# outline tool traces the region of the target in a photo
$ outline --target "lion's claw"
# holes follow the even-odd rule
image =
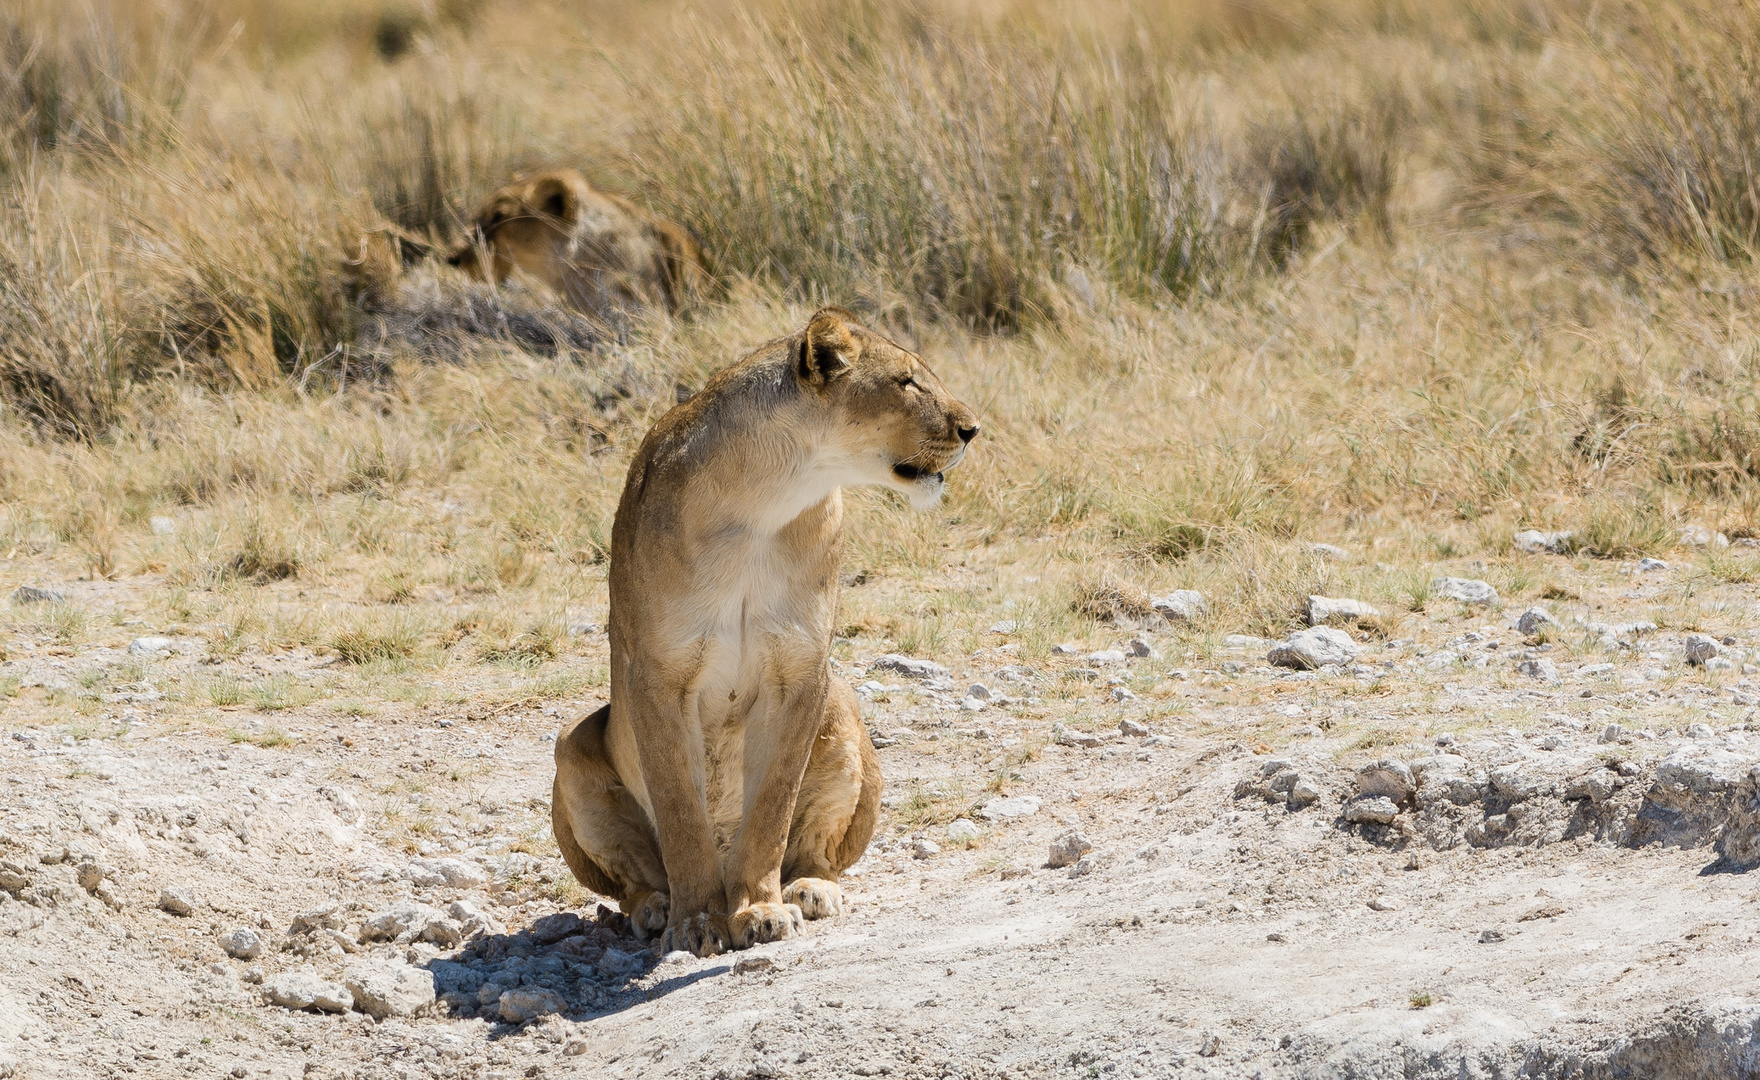
[[[726,951],[733,943],[733,937],[730,933],[728,916],[713,912],[700,912],[667,926],[662,942],[662,951],[667,952],[680,950],[690,952],[699,957],[707,957]]]
[[[730,921],[735,947],[744,949],[758,944],[786,939],[804,931],[804,919],[800,908],[793,904],[761,902],[745,906],[733,915]]]
[[[797,906],[806,920],[812,920],[842,915],[842,903],[841,888],[837,882],[822,878],[800,877],[789,883],[783,891],[783,903]]]

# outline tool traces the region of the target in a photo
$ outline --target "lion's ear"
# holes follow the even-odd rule
[[[852,330],[858,324],[854,316],[841,308],[827,307],[815,313],[809,321],[804,335],[799,362],[800,376],[803,380],[821,384],[828,383],[848,371],[860,354],[860,341]]]
[[[544,214],[572,223],[575,219],[578,207],[578,195],[562,177],[546,176],[535,184],[532,195],[532,205]]]

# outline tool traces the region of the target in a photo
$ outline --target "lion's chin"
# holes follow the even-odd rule
[[[909,484],[905,492],[914,509],[924,511],[932,509],[939,504],[945,489],[943,473],[935,473],[924,476]]]

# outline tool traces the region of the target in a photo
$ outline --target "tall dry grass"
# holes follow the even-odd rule
[[[915,347],[984,415],[988,437],[954,479],[947,519],[915,519],[882,496],[858,498],[852,563],[878,579],[936,574],[964,543],[1002,545],[1072,589],[1110,566],[1146,583],[1204,585],[1237,623],[1269,631],[1291,618],[1302,590],[1347,582],[1397,605],[1423,601],[1411,565],[1503,553],[1516,526],[1577,528],[1585,555],[1659,550],[1686,520],[1760,529],[1760,408],[1753,399],[1755,188],[1751,10],[1680,0],[1620,5],[1333,0],[1267,5],[1139,0],[1075,7],[1023,0],[956,5],[764,0],[733,10],[695,5],[335,3],[319,8],[258,0],[48,6],[15,0],[0,15],[0,547],[72,558],[101,576],[153,571],[182,589],[271,590],[291,581],[358,584],[364,606],[409,604],[428,587],[475,595],[592,591],[626,454],[674,394],[829,300],[852,305]],[[341,269],[368,230],[389,225],[444,246],[478,200],[516,169],[563,162],[692,226],[709,247],[720,288],[690,311],[605,334],[540,295],[472,286],[430,263],[376,295],[351,288]],[[968,631],[958,610],[918,602],[874,617],[896,639],[945,643]],[[1300,553],[1317,538],[1346,541],[1399,571],[1341,570]],[[399,615],[395,654],[461,634]],[[323,642],[338,632],[292,621],[273,640]],[[855,609],[907,602],[853,591]],[[147,529],[155,515],[184,523],[169,537]],[[511,656],[527,627],[484,650]]]

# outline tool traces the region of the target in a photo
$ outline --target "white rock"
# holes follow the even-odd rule
[[[1087,654],[1086,660],[1091,663],[1100,664],[1118,664],[1125,663],[1129,657],[1122,650],[1101,650]]]
[[[992,624],[988,632],[1000,635],[1011,635],[1017,632],[1018,624],[1015,620],[1003,620]]]
[[[961,818],[952,822],[946,827],[945,834],[948,842],[957,845],[968,845],[978,840],[982,832],[977,825],[968,819]]]
[[[427,905],[406,900],[395,904],[390,908],[367,917],[363,922],[359,936],[364,941],[420,940],[429,926],[446,921],[446,917],[438,910]]]
[[[1401,901],[1394,897],[1379,894],[1368,902],[1368,906],[1373,910],[1380,912],[1387,912],[1399,910],[1403,906]]]
[[[1133,719],[1125,718],[1120,721],[1119,726],[1120,733],[1127,737],[1137,737],[1149,735],[1147,726]]]
[[[1665,571],[1669,568],[1669,564],[1663,560],[1651,557],[1644,557],[1637,565],[1637,572],[1641,573]]]
[[[176,522],[174,518],[167,516],[153,516],[148,520],[153,534],[164,536],[173,535],[176,531]]]
[[[967,696],[981,701],[990,701],[994,697],[993,693],[989,687],[982,683],[974,683],[969,688],[967,692]]]
[[[931,679],[946,679],[950,677],[949,670],[937,662],[909,657],[897,654],[886,654],[877,658],[870,666],[870,671],[888,671],[910,678],[922,680]]]
[[[1709,546],[1726,547],[1730,544],[1729,538],[1723,532],[1717,532],[1703,526],[1689,525],[1680,529],[1679,538],[1681,544],[1692,547],[1705,547]]]
[[[1151,608],[1170,622],[1183,622],[1190,621],[1204,614],[1208,609],[1208,599],[1201,593],[1194,590],[1177,590],[1165,596],[1151,599]]]
[[[189,890],[181,887],[164,887],[158,899],[158,907],[171,914],[179,916],[188,916],[194,913],[195,901]]]
[[[129,653],[136,655],[156,655],[168,652],[174,647],[175,643],[172,639],[160,636],[141,636],[131,641],[128,647]]]
[[[1360,649],[1347,633],[1328,627],[1315,627],[1292,633],[1287,640],[1272,647],[1265,656],[1271,665],[1311,671],[1330,664],[1346,665],[1357,656]]]
[[[1541,658],[1524,660],[1517,664],[1517,671],[1524,676],[1548,683],[1557,683],[1562,680],[1555,663],[1549,659]]]
[[[1141,637],[1130,639],[1125,650],[1130,656],[1140,658],[1155,658],[1159,655],[1149,642]]]
[[[1072,830],[1065,833],[1052,842],[1047,863],[1047,867],[1058,868],[1075,864],[1084,855],[1093,850],[1093,845],[1084,834],[1076,830]]]
[[[1548,532],[1536,530],[1524,530],[1516,533],[1513,538],[1513,545],[1517,551],[1529,553],[1560,553],[1568,550],[1572,532],[1568,531]]]
[[[1093,872],[1099,866],[1096,857],[1090,854],[1081,857],[1069,868],[1068,877],[1075,878],[1085,876]]]
[[[254,959],[262,954],[262,942],[260,937],[254,930],[247,928],[239,928],[221,939],[222,948],[229,955],[237,959]]]
[[[1443,577],[1433,580],[1431,587],[1432,593],[1443,598],[1471,604],[1495,605],[1499,603],[1499,597],[1495,589],[1484,580]]]
[[[436,1000],[435,978],[430,971],[402,963],[368,963],[350,967],[344,974],[344,984],[351,995],[354,1007],[376,1019],[412,1016],[432,1006]]]
[[[1542,751],[1556,751],[1570,749],[1570,739],[1560,734],[1550,732],[1539,739],[1537,745]]]
[[[1725,656],[1717,656],[1704,661],[1704,667],[1709,671],[1730,671],[1736,669],[1736,662]]]
[[[1041,801],[1038,797],[1030,795],[1020,795],[1011,797],[991,799],[978,811],[979,815],[989,820],[1002,820],[1010,818],[1030,816],[1037,813],[1041,807]]]
[[[1391,799],[1381,796],[1356,798],[1345,805],[1344,814],[1346,822],[1359,823],[1388,824],[1394,821],[1398,815],[1398,807]]]
[[[1715,733],[1709,726],[1702,723],[1696,723],[1689,726],[1686,731],[1687,738],[1701,740],[1713,738]]]
[[[1317,554],[1339,561],[1350,561],[1350,552],[1339,546],[1321,542],[1315,542],[1308,545],[1308,549]]]
[[[1307,602],[1306,618],[1310,626],[1318,626],[1337,621],[1349,621],[1358,619],[1379,617],[1380,613],[1374,606],[1355,599],[1326,597],[1317,595],[1310,595]]]
[[[1298,778],[1290,787],[1287,799],[1290,806],[1295,809],[1302,809],[1317,802],[1322,796],[1320,789],[1311,781],[1305,778]]]
[[[1067,729],[1060,723],[1054,723],[1052,731],[1052,740],[1060,745],[1076,746],[1086,748],[1092,748],[1100,746],[1103,741],[1096,735],[1075,729]]]
[[[1516,629],[1521,633],[1528,636],[1537,635],[1547,628],[1555,628],[1560,625],[1547,609],[1534,605],[1524,610],[1516,621]]]
[[[270,1003],[291,1009],[314,1009],[325,1012],[347,1013],[354,1003],[353,996],[345,985],[323,979],[309,968],[282,973],[265,979],[262,985],[263,995]]]
[[[546,1015],[561,1013],[567,1008],[566,1000],[554,991],[538,987],[521,987],[502,992],[497,1003],[498,1014],[505,1023],[522,1024]]]
[[[1074,655],[1078,654],[1080,650],[1078,646],[1072,643],[1060,643],[1052,646],[1050,652],[1054,655]]]
[[[960,703],[960,710],[967,712],[981,712],[986,706],[985,701],[974,697],[969,696],[962,699]]]
[[[1686,662],[1692,665],[1701,665],[1719,655],[1722,650],[1720,643],[1710,636],[1699,633],[1690,633],[1684,637],[1684,647]]]
[[[1277,643],[1270,640],[1251,635],[1235,634],[1225,635],[1224,646],[1230,648],[1262,649]]]
[[[1116,702],[1121,702],[1133,700],[1135,696],[1134,692],[1127,687],[1123,686],[1114,686],[1111,691],[1111,699]]]
[[[938,844],[926,838],[919,837],[914,840],[912,846],[912,857],[918,859],[926,859],[939,854],[941,849]]]

